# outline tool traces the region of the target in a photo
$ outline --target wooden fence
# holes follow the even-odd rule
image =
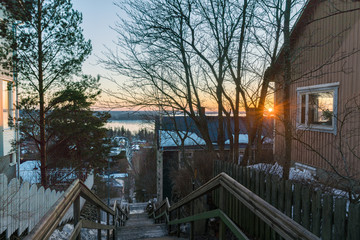
[[[220,172],[224,172],[233,178],[285,214],[322,239],[326,240],[337,239],[360,239],[360,204],[354,204],[350,203],[345,199],[322,193],[321,191],[313,191],[308,187],[294,181],[279,179],[278,176],[268,174],[252,169],[221,161],[215,161],[214,168],[214,176],[218,175]],[[262,225],[254,215],[246,215],[245,221],[251,233],[258,231],[264,232],[261,239],[277,239],[276,234],[272,233],[268,227]],[[230,198],[227,203],[237,209],[242,209]]]
[[[0,174],[0,234],[6,231],[6,238],[9,238],[16,230],[19,235],[26,230],[30,232],[33,228],[58,199],[62,196],[63,192],[52,190],[50,188],[46,189],[43,187],[38,188],[35,184],[31,185],[27,182],[20,183],[18,179],[14,178],[8,184],[8,179],[4,174]],[[94,179],[93,174],[89,174],[84,184],[89,188],[93,187]],[[65,222],[69,220],[73,217],[72,206],[61,221]],[[81,199],[81,208],[86,200]]]

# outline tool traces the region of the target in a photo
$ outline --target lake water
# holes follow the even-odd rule
[[[125,129],[129,129],[132,132],[136,132],[141,129],[144,128],[145,128],[149,131],[154,131],[154,126],[155,126],[154,122],[150,122],[146,120],[112,120],[107,123],[106,123],[105,127],[109,129],[113,128],[111,129],[121,128],[123,125]]]

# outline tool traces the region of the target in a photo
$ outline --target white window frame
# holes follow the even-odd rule
[[[307,130],[323,132],[332,133],[336,135],[337,129],[336,119],[337,119],[338,92],[339,81],[334,83],[330,83],[303,87],[296,88],[297,94],[297,114],[296,123],[297,129],[302,130]],[[314,93],[328,92],[333,91],[333,107],[332,126],[326,126],[315,124],[308,124],[309,99],[309,94]],[[301,117],[302,101],[301,96],[305,94],[305,123],[301,123]]]

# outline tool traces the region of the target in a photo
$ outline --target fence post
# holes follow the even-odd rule
[[[115,214],[113,216],[113,223],[114,227],[113,232],[113,240],[117,239],[116,238],[116,230],[117,226],[116,222],[118,217],[118,213],[116,205],[115,208]],[[116,202],[115,200],[114,204],[114,206]]]
[[[97,209],[97,217],[98,219],[97,218],[98,223],[101,223],[101,211],[99,206]],[[98,234],[97,234],[98,236],[98,240],[101,240],[101,229],[98,229],[97,233],[98,232]]]
[[[190,231],[190,239],[193,240],[194,238],[194,225],[195,227],[194,221],[191,221],[190,224],[191,224]],[[194,214],[194,201],[193,199],[190,203],[191,213],[190,215],[193,216]]]
[[[80,196],[77,196],[73,204],[73,213],[74,225],[74,229],[75,227],[78,223],[80,219]],[[78,240],[82,239],[81,238],[81,233],[79,233],[79,235],[75,238]]]
[[[219,208],[220,210],[224,210],[225,197],[224,194],[225,193],[224,188],[223,186],[220,186],[219,197]],[[225,235],[225,230],[226,230],[224,222],[221,219],[220,221],[219,232],[219,236],[220,240],[224,240],[226,236]]]
[[[110,215],[107,211],[106,216],[107,214],[107,224],[109,227],[110,221]],[[108,228],[107,233],[107,240],[110,240],[110,231]]]
[[[180,224],[177,224],[177,237],[180,237]],[[180,207],[178,207],[177,210],[176,215],[177,213],[177,218],[179,221],[180,217]]]

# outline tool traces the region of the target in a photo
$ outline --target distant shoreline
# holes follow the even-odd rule
[[[159,116],[159,112],[157,111],[98,111],[101,112],[106,112],[110,113],[111,116],[109,120],[144,120],[142,121],[151,120],[155,120],[156,117]],[[217,112],[206,112],[206,115],[209,116],[217,116]],[[245,113],[241,112],[240,115],[245,115]]]

